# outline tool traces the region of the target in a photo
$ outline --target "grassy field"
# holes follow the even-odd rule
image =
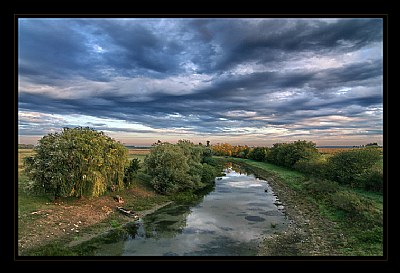
[[[325,154],[332,155],[337,153],[354,149],[358,149],[360,148],[346,147],[335,147],[331,148],[319,147],[318,150],[321,154]],[[383,148],[380,147],[376,149],[378,149],[382,151],[383,153]]]
[[[145,157],[150,153],[150,149],[129,149],[128,159],[138,158],[141,162],[143,162]]]
[[[343,151],[347,151],[355,148],[345,148],[339,147],[341,148],[317,148],[320,153],[323,154],[335,154]]]
[[[313,238],[325,237],[327,245],[331,245],[331,249],[332,253],[326,255],[367,256],[383,256],[383,198],[382,194],[360,190],[357,190],[342,186],[334,186],[338,188],[333,189],[330,187],[326,188],[326,184],[314,180],[310,181],[308,177],[299,172],[267,163],[245,159],[233,158],[223,158],[223,160],[235,162],[248,167],[250,171],[268,180],[273,181],[280,191],[279,197],[286,200],[293,208],[292,214],[303,214],[310,218],[312,223],[302,227],[310,231],[310,235],[314,233]],[[321,249],[319,255],[324,254],[324,249]],[[314,249],[319,245],[313,245]],[[307,249],[305,255],[308,255]]]

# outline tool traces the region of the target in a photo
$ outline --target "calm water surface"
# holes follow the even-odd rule
[[[206,195],[195,204],[171,204],[127,226],[127,232],[121,237],[111,233],[105,243],[96,251],[95,255],[171,256],[181,255],[198,256],[224,256],[239,255],[244,256],[257,254],[257,247],[264,235],[285,229],[288,223],[283,211],[283,207],[279,202],[267,182],[256,177],[235,171],[231,168],[225,169],[226,176],[215,179],[215,187]]]

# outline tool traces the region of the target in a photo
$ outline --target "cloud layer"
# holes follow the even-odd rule
[[[184,138],[259,145],[304,138],[325,144],[345,143],[382,141],[383,86],[382,19],[20,19],[18,24],[19,80],[19,130],[20,140],[29,135],[41,136],[65,126],[83,125],[106,131],[118,139],[133,144],[149,144],[158,139],[170,140]]]

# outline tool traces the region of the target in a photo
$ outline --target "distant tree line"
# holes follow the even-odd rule
[[[34,147],[34,145],[32,144],[18,144],[18,148],[21,149],[33,149]]]
[[[225,143],[212,146],[213,154],[221,156],[229,156],[252,159],[258,161],[268,162],[277,165],[293,169],[320,178],[335,181],[341,184],[348,185],[355,188],[361,188],[374,191],[382,191],[383,187],[383,173],[381,161],[381,150],[375,148],[379,146],[373,143],[363,148],[352,149],[347,151],[343,151],[329,157],[323,156],[319,153],[315,143],[307,141],[299,140],[291,143],[276,143],[271,147],[257,147],[251,148],[247,146],[234,146]]]

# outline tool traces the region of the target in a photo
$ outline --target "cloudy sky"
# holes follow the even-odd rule
[[[320,145],[354,145],[374,142],[383,143],[383,19],[144,19],[19,19],[18,23],[18,103],[19,143],[31,143],[51,132],[59,131],[64,127],[87,126],[97,129],[124,143],[134,145],[149,145],[159,140],[174,142],[179,139],[189,139],[195,142],[227,142],[233,144],[264,145],[301,139],[311,140]]]

